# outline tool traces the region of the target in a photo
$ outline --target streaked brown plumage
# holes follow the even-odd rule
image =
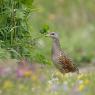
[[[76,65],[72,63],[71,59],[62,51],[59,40],[58,34],[56,32],[52,32],[47,35],[49,36],[53,39],[52,52],[52,60],[56,67],[57,68],[58,68],[60,72],[64,74],[64,73],[75,72],[79,73],[79,70]]]

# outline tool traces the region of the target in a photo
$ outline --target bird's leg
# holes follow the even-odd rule
[[[76,68],[76,73],[79,74],[80,74],[79,70],[80,69]]]

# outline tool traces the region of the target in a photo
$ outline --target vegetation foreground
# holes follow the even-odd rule
[[[32,68],[31,72],[29,71],[24,71],[24,69],[22,70],[23,76],[18,76],[15,71],[15,74],[14,71],[11,71],[11,73],[5,76],[3,75],[0,79],[0,95],[49,95],[47,94],[52,95],[94,95],[95,91],[95,78],[92,77],[95,77],[95,73],[92,71],[86,69],[85,68],[86,72],[82,72],[84,71],[80,69],[80,73],[81,72],[79,75],[74,73],[70,73],[65,75],[63,75],[52,66],[42,66],[44,65],[37,66],[40,64],[36,65],[36,69],[34,71]],[[8,71],[8,68],[7,69]]]

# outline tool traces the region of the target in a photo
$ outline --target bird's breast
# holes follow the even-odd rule
[[[57,53],[53,53],[52,58],[54,64],[58,63],[57,64],[60,62],[59,61],[59,57],[61,56],[61,52],[55,52]]]

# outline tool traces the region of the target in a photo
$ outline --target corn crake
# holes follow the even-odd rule
[[[59,37],[57,33],[55,32],[51,32],[46,35],[50,37],[51,37],[53,41],[52,46],[52,53],[51,51],[52,56],[52,60],[54,64],[59,71],[64,74],[65,73],[73,72],[77,72],[79,75],[79,70],[76,65],[72,63],[71,59],[67,56],[61,48],[59,40]]]

